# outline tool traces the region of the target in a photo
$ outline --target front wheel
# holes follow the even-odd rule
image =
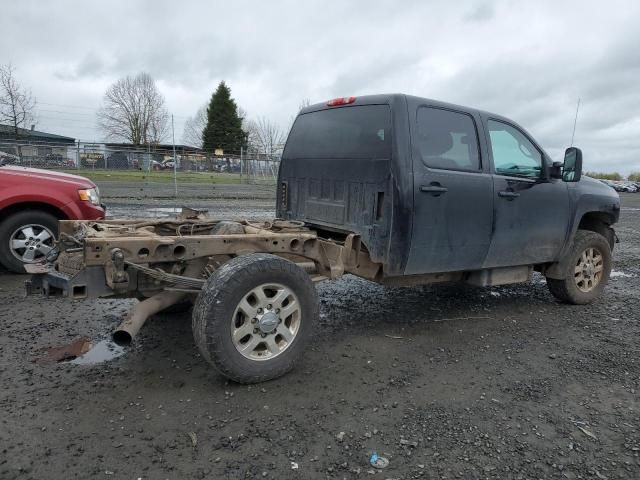
[[[584,304],[591,303],[602,293],[610,275],[612,262],[610,244],[602,235],[592,231],[578,230],[575,236],[574,242],[563,278],[559,279],[547,278],[547,284],[550,291],[557,299],[565,303],[576,304]]]
[[[213,273],[197,299],[193,312],[192,323],[194,339],[204,358],[224,375],[240,383],[256,383],[276,378],[290,371],[303,354],[318,322],[319,302],[315,287],[308,274],[301,268],[291,261],[270,254],[251,254],[234,258],[223,265]]]
[[[58,219],[49,213],[36,210],[25,210],[9,216],[0,223],[0,263],[11,271],[18,273],[25,273],[25,265],[45,261],[48,254],[53,250],[58,229]]]

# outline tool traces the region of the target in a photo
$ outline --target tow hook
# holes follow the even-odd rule
[[[125,258],[124,254],[121,249],[116,248],[111,251],[111,257],[113,265],[112,281],[114,285],[114,289],[126,288],[129,279],[127,274],[124,269],[124,262]]]

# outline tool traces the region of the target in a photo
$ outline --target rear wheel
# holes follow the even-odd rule
[[[317,324],[319,304],[315,286],[306,272],[290,261],[273,255],[263,254],[253,254],[234,258],[215,271],[198,297],[193,312],[193,330],[195,341],[205,359],[227,377],[240,383],[255,383],[276,378],[290,371],[303,354]]]
[[[611,252],[609,242],[601,235],[595,232],[584,230],[578,230],[575,237],[573,246],[563,279],[557,279],[547,278],[547,284],[551,293],[562,302],[574,304],[587,304],[596,299],[602,292],[609,278],[611,269]]]
[[[27,210],[11,215],[0,223],[0,262],[9,270],[18,273],[25,273],[25,264],[43,262],[54,246],[58,230],[58,219],[49,213],[35,210]]]

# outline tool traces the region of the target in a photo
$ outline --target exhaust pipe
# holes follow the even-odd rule
[[[140,330],[143,325],[149,317],[183,300],[188,297],[189,293],[177,291],[162,291],[144,300],[133,306],[122,323],[115,331],[112,336],[114,343],[120,346],[126,346],[130,345],[134,337]],[[206,259],[197,259],[186,266],[182,276],[194,278],[198,278],[207,260]]]
[[[133,306],[122,323],[113,334],[113,340],[117,345],[124,346],[130,345],[134,336],[139,332],[142,326],[149,317],[183,300],[188,295],[184,292],[164,291],[144,300]]]

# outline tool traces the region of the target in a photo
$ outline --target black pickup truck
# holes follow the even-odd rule
[[[406,95],[379,95],[343,98],[304,109],[297,118],[287,141],[280,169],[277,215],[285,219],[300,220],[329,236],[333,232],[358,232],[372,259],[385,265],[385,277],[429,275],[446,272],[468,272],[466,282],[483,285],[527,280],[532,268],[546,274],[551,292],[562,301],[581,304],[592,300],[601,292],[610,272],[610,255],[616,238],[612,226],[619,218],[619,196],[609,188],[588,177],[581,178],[582,153],[576,148],[567,149],[564,164],[554,163],[539,144],[519,124],[501,116],[469,108]]]
[[[554,163],[537,142],[518,124],[498,115],[417,97],[398,94],[340,98],[308,107],[299,113],[289,134],[280,165],[277,189],[277,219],[263,224],[211,219],[191,211],[174,220],[61,221],[58,257],[27,284],[27,291],[76,298],[122,296],[141,298],[114,334],[114,340],[122,345],[131,342],[149,316],[161,310],[195,302],[192,318],[193,334],[203,356],[228,377],[247,384],[277,377],[293,367],[311,339],[318,317],[318,297],[312,282],[335,279],[347,272],[386,285],[411,285],[454,281],[482,287],[528,281],[535,270],[546,276],[550,292],[562,302],[581,304],[593,301],[603,291],[611,270],[611,255],[616,239],[612,226],[619,219],[619,195],[606,185],[581,175],[583,154],[576,148],[567,148],[563,163]]]

